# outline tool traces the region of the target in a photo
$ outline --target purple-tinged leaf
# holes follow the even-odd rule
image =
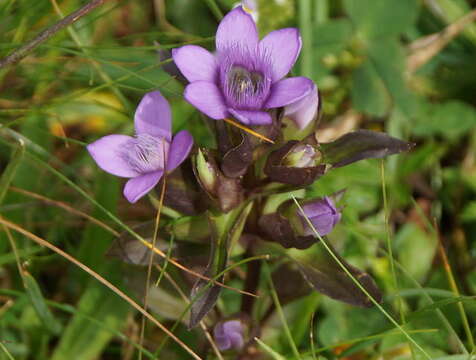
[[[344,166],[360,160],[371,158],[380,158],[410,150],[415,145],[413,144],[390,136],[384,133],[365,130],[359,130],[346,134],[331,143],[323,143],[318,145],[323,157],[322,163],[331,164],[334,168]]]
[[[272,274],[272,279],[281,304],[282,305],[286,304],[307,295],[312,291],[312,287],[307,283],[299,269],[294,263],[287,263],[278,267]]]
[[[326,250],[321,242],[318,242],[312,250],[312,254],[311,258],[301,259],[294,259],[304,277],[311,285],[315,290],[334,299],[356,306],[367,307],[371,307],[373,303],[345,272]],[[382,300],[382,295],[380,290],[370,275],[349,264],[333,250],[333,251],[342,263],[376,301],[380,303]]]
[[[264,240],[276,242],[286,248],[306,249],[316,243],[316,238],[313,236],[299,236],[294,230],[288,219],[279,213],[272,213],[261,216],[258,222],[259,229]]]
[[[318,178],[324,174],[325,170],[325,165],[321,165],[305,167],[288,166],[285,164],[285,160],[299,143],[298,141],[289,141],[286,145],[271,153],[268,157],[264,171],[266,175],[270,177],[271,180],[287,184],[298,186],[307,186],[313,183]]]
[[[202,213],[207,209],[207,204],[208,198],[200,189],[200,185],[196,180],[193,173],[192,165],[190,160],[186,160],[181,166],[174,170],[171,174],[167,175],[166,184],[166,190],[164,198],[164,204],[185,215],[194,215]]]

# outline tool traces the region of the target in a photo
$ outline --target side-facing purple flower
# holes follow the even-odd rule
[[[341,220],[341,212],[336,208],[332,199],[326,196],[322,199],[312,201],[302,206],[305,215],[309,219],[321,237],[331,232],[334,227]],[[306,219],[298,209],[298,213],[301,218],[303,224],[304,232],[306,236],[315,234],[313,230],[309,225]]]
[[[121,177],[130,178],[124,188],[124,195],[130,203],[134,203],[151,190],[159,181],[164,173],[171,172],[181,164],[187,157],[193,145],[193,138],[188,131],[180,131],[172,139],[171,126],[171,113],[169,104],[159,91],[155,91],[146,94],[142,99],[135,112],[134,122],[136,134],[134,137],[123,135],[109,135],[101,138],[87,146],[88,151],[101,169],[114,175]]]
[[[214,339],[216,343],[219,350],[238,349],[242,347],[244,343],[243,336],[243,326],[239,320],[229,320],[231,321],[222,322],[217,324],[214,329]]]
[[[221,119],[231,116],[244,124],[255,125],[271,124],[272,119],[267,110],[285,106],[301,100],[313,91],[314,84],[310,79],[303,77],[284,78],[296,61],[302,44],[299,32],[296,28],[285,28],[271,32],[259,41],[257,27],[251,16],[240,6],[229,12],[220,23],[216,35],[216,55],[212,54],[204,48],[193,45],[187,45],[173,50],[172,55],[177,66],[190,83],[185,89],[184,96],[186,100],[208,116],[214,119]]]
[[[319,96],[317,86],[314,84],[311,92],[307,95],[301,99],[294,103],[290,104],[285,107],[285,111],[284,115],[292,120],[299,129],[304,129],[317,115],[319,108]]]

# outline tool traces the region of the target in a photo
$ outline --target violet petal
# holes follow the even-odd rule
[[[296,61],[302,46],[302,41],[300,35],[299,30],[295,28],[285,28],[280,30],[272,31],[259,42],[259,47],[262,53],[266,54],[273,61],[272,70],[272,80],[275,82],[281,79],[288,74],[290,70]]]
[[[103,137],[88,145],[87,149],[99,167],[107,172],[120,177],[127,177],[125,178],[135,177],[140,174],[132,168],[127,160],[127,157],[122,154],[125,145],[134,140],[132,137],[124,135],[109,135]]]
[[[186,159],[189,154],[194,142],[192,135],[186,130],[182,130],[175,135],[170,146],[169,154],[166,166],[168,172],[172,172],[175,169]]]
[[[266,108],[275,108],[284,106],[296,102],[300,100],[312,92],[314,84],[311,80],[305,77],[291,77],[279,81],[272,85],[271,93],[265,105]]]
[[[337,212],[334,204],[329,197],[325,197],[325,198],[310,202],[303,205],[303,209],[306,216],[310,218],[318,216],[325,214],[332,214]]]
[[[290,104],[285,107],[285,111],[284,115],[292,120],[299,129],[303,129],[312,121],[313,121],[317,114],[319,106],[319,97],[316,85],[314,85],[312,91],[302,99]]]
[[[125,185],[123,193],[126,198],[130,203],[134,203],[138,201],[142,197],[150,191],[159,181],[164,173],[162,169],[158,171],[152,172],[141,175],[131,179]]]
[[[218,27],[216,34],[216,47],[218,51],[233,47],[247,47],[251,49],[255,48],[257,46],[259,39],[256,25],[250,14],[246,13],[240,6],[231,11],[223,18]]]
[[[175,63],[180,70],[182,74],[186,77],[189,82],[200,81],[205,81],[214,82],[216,77],[217,69],[216,61],[214,55],[202,47],[194,45],[186,45],[172,50],[172,56]]]
[[[225,118],[227,113],[221,92],[215,84],[205,81],[197,81],[190,84],[185,88],[184,95],[185,99],[190,103],[208,116],[214,119],[221,119]]]
[[[171,137],[171,112],[169,104],[159,91],[154,91],[148,93],[143,97],[136,110],[134,119],[135,123],[135,129],[137,134],[146,134],[167,139],[170,143]]]
[[[239,121],[245,124],[254,125],[268,125],[272,123],[272,118],[270,114],[266,112],[260,111],[238,110],[233,109],[229,108],[228,111]]]

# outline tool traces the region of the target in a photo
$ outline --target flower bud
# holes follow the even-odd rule
[[[201,149],[199,149],[195,160],[196,167],[196,172],[198,176],[199,181],[203,189],[209,193],[213,195],[216,191],[218,177],[216,163],[208,160],[204,155],[209,155],[203,153]]]
[[[305,216],[305,218],[299,209],[298,213],[301,218],[303,225],[303,231],[305,236],[315,234],[314,231],[309,224],[307,218],[321,237],[331,232],[334,227],[341,219],[341,214],[330,197],[324,197],[324,198],[309,202],[302,206]]]
[[[232,349],[239,349],[243,346],[244,342],[243,335],[243,326],[239,320],[231,320],[229,321],[221,322],[216,325],[214,329],[214,339],[217,345],[218,349],[222,351]]]
[[[289,154],[285,157],[284,161],[284,165],[290,167],[304,168],[308,167],[312,167],[316,165],[316,159],[320,158],[320,154],[312,145],[306,144],[299,144],[293,148]]]

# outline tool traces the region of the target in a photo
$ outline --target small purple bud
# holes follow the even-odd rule
[[[222,351],[232,349],[239,349],[243,346],[244,342],[243,335],[243,326],[239,320],[231,320],[229,321],[221,322],[216,325],[214,329],[214,338],[217,345],[218,349]]]
[[[302,206],[304,212],[306,216],[311,222],[321,237],[322,236],[327,235],[341,219],[341,212],[336,208],[332,199],[328,197],[324,197],[323,199],[319,199],[308,203]],[[307,220],[298,209],[298,214],[300,215],[304,228],[304,235],[313,235],[315,234],[313,230],[309,225]]]

